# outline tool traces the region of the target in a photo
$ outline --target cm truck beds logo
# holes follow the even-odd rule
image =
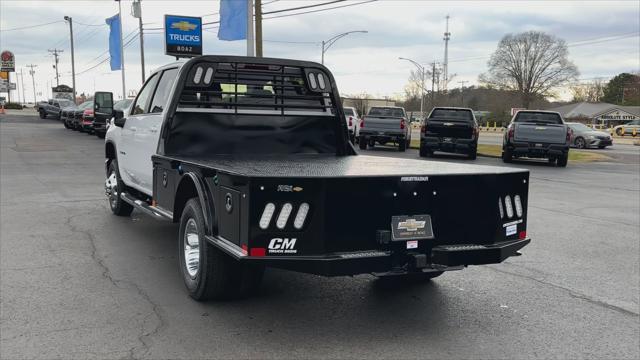
[[[268,246],[268,252],[271,254],[297,254],[297,249],[296,251],[295,246],[297,239],[295,238],[272,238]]]

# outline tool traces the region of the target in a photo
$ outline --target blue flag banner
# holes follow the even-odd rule
[[[242,40],[247,38],[247,27],[248,5],[248,0],[220,0],[220,25],[218,33],[218,38],[221,40],[226,40],[230,41],[235,40]]]
[[[122,49],[120,28],[120,17],[118,13],[112,17],[105,20],[110,27],[109,40],[109,44],[110,62],[111,70],[119,70],[122,68],[121,59],[121,49]]]

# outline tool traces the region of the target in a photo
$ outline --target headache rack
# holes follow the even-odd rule
[[[249,63],[245,61],[212,61],[202,60],[191,65],[179,97],[177,112],[199,112],[245,114],[298,115],[336,116],[336,105],[340,103],[333,97],[337,95],[332,79],[323,69],[307,66],[298,66],[279,64]]]

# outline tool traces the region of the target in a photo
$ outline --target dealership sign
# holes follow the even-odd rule
[[[13,53],[9,51],[5,50],[0,53],[0,71],[7,72],[15,72],[15,59]]]
[[[202,55],[202,19],[199,17],[194,17],[170,15],[165,15],[165,54],[178,57],[192,57]]]
[[[602,121],[627,121],[636,120],[640,119],[640,116],[632,114],[619,109],[613,109],[605,113],[596,116],[596,119]]]

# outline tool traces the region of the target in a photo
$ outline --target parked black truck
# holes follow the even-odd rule
[[[466,154],[470,159],[475,160],[477,156],[477,148],[479,133],[479,128],[472,109],[466,108],[444,107],[437,107],[431,110],[429,115],[424,121],[421,127],[420,147],[419,154],[422,157],[432,156],[435,151]]]
[[[336,82],[328,69],[317,63],[280,59],[219,56],[204,56],[164,66],[151,75],[127,111],[113,111],[113,98],[111,93],[95,93],[95,116],[114,116],[107,132],[105,147],[107,178],[104,186],[113,214],[127,217],[135,208],[153,217],[180,223],[177,247],[180,266],[188,293],[195,299],[234,297],[247,294],[259,284],[265,266],[327,276],[364,274],[429,279],[471,265],[500,263],[530,242],[526,232],[529,174],[526,170],[357,155],[350,144]]]

